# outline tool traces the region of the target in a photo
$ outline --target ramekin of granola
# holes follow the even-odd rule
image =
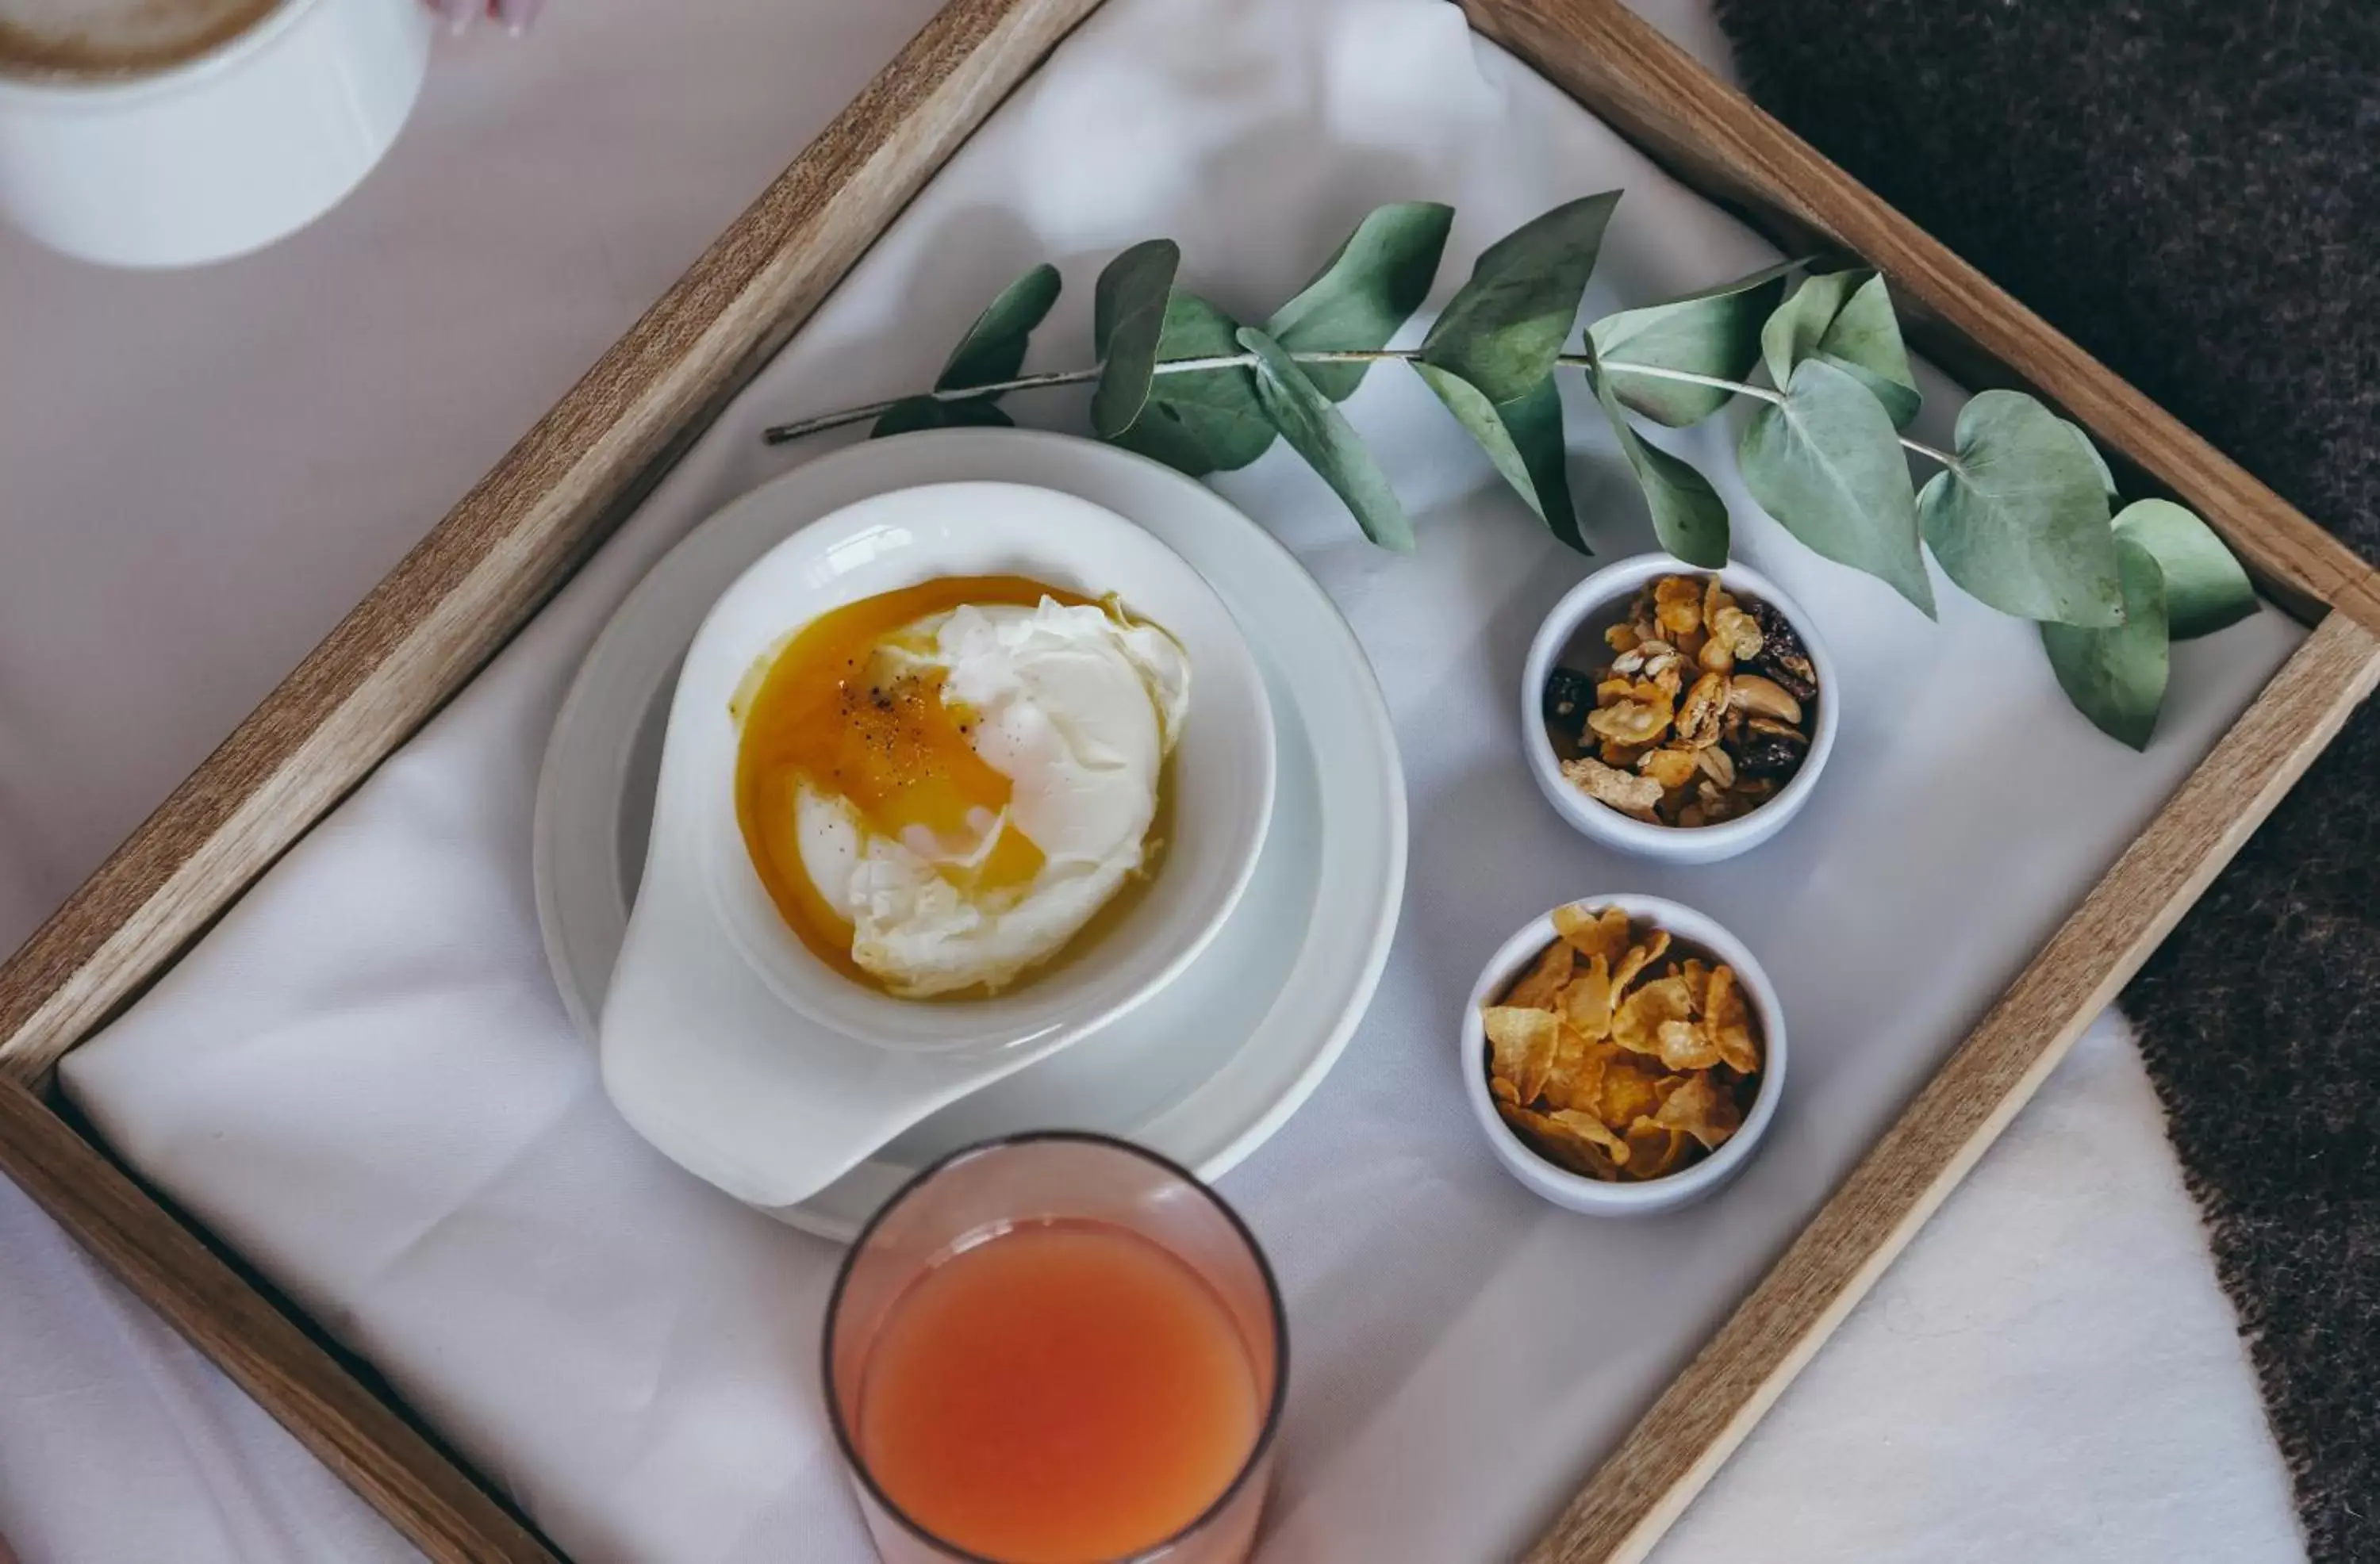
[[[1622,851],[1673,862],[1707,863],[1739,855],[1774,835],[1806,802],[1833,747],[1838,714],[1832,666],[1808,616],[1769,580],[1742,564],[1701,572],[1665,554],[1622,560],[1590,576],[1557,604],[1536,634],[1524,671],[1521,695],[1524,742],[1532,773],[1556,811],[1583,833]]]

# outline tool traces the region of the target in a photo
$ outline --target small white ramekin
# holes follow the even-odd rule
[[[1743,816],[1714,825],[1682,829],[1633,818],[1594,799],[1563,778],[1543,716],[1544,689],[1565,650],[1583,634],[1611,619],[1645,583],[1665,575],[1711,575],[1660,552],[1617,561],[1583,580],[1553,607],[1535,637],[1523,673],[1521,695],[1523,745],[1531,773],[1558,814],[1585,835],[1624,853],[1677,864],[1706,864],[1737,855],[1773,837],[1807,803],[1834,746],[1839,721],[1840,688],[1828,653],[1807,614],[1767,578],[1746,566],[1730,564],[1717,573],[1730,592],[1769,603],[1793,627],[1812,661],[1820,688],[1810,749],[1801,767],[1776,795]],[[1608,657],[1598,643],[1595,661]]]
[[[1459,1033],[1458,1061],[1464,1092],[1484,1134],[1506,1170],[1533,1192],[1565,1209],[1595,1215],[1636,1216],[1675,1210],[1713,1194],[1742,1170],[1773,1121],[1786,1076],[1787,1039],[1781,1007],[1767,974],[1741,940],[1712,918],[1690,907],[1660,898],[1623,893],[1579,898],[1579,903],[1597,909],[1619,906],[1635,922],[1667,929],[1675,940],[1699,947],[1736,972],[1760,1029],[1762,1061],[1757,1093],[1741,1128],[1716,1151],[1677,1172],[1642,1182],[1610,1182],[1570,1171],[1538,1155],[1505,1123],[1488,1089],[1482,1008],[1507,990],[1557,936],[1550,909],[1517,931],[1492,957],[1471,992]]]

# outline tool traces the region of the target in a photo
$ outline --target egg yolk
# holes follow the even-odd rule
[[[802,856],[796,823],[800,787],[844,799],[870,833],[913,842],[919,829],[953,856],[966,856],[1009,801],[1014,784],[976,752],[970,741],[974,714],[942,699],[942,674],[886,655],[914,621],[969,604],[1036,606],[1045,596],[1070,606],[1089,600],[1020,576],[941,578],[851,603],[813,620],[772,654],[756,687],[739,700],[742,727],[736,770],[737,818],[752,861],[781,916],[813,952],[850,977],[874,982],[851,958],[854,926],[811,880]],[[974,865],[940,864],[936,869],[970,898],[1027,884],[1039,873],[1045,855],[1022,831],[1004,822],[989,853]]]

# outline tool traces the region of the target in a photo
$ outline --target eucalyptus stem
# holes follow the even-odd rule
[[[1775,405],[1783,405],[1784,397],[1773,389],[1707,375],[1612,359],[1603,366],[1608,369],[1621,370],[1640,376],[1708,386],[1764,400]],[[1962,470],[1954,455],[1904,436],[1898,443],[1905,449],[1954,470]],[[1558,362],[1592,370],[1594,361],[1586,355],[1563,355]]]
[[[1103,368],[1096,365],[1080,369],[1040,372],[981,385],[927,391],[767,428],[762,437],[772,446],[832,429],[879,418],[901,404],[920,398],[950,402],[1095,381]],[[1775,389],[1715,376],[1622,360],[1599,360],[1584,353],[1559,355],[1557,364],[1593,374],[1598,369],[1724,390],[1782,406],[1785,397]],[[1417,360],[1418,349],[1296,351],[1288,356],[1301,363],[1365,363]],[[1153,368],[1157,375],[1254,367],[1253,353],[1160,360]],[[1903,436],[1899,443],[1905,448],[1955,471],[1960,466],[1952,455]]]
[[[1955,455],[1921,443],[1903,437],[1899,442],[1903,447],[1954,471],[1964,471]]]
[[[1780,406],[1785,398],[1775,390],[1737,381],[1689,371],[1641,364],[1624,360],[1600,360],[1599,367],[1608,370],[1622,370],[1641,376],[1727,390],[1738,394],[1750,396]],[[1556,362],[1587,370],[1591,377],[1599,361],[1592,355],[1561,355]]]
[[[987,385],[947,391],[939,389],[878,402],[767,428],[762,434],[765,443],[771,445],[786,443],[808,435],[878,418],[903,403],[923,398],[937,401],[955,401],[1006,393],[1095,381],[1100,371],[1099,365],[1085,369],[1043,372]],[[1160,364],[1160,372],[1169,366]]]
[[[1082,369],[1042,372],[979,385],[926,391],[771,427],[763,430],[764,443],[773,445],[881,416],[902,403],[921,399],[952,402],[1095,381],[1103,368],[1096,365]],[[1153,370],[1157,375],[1251,367],[1257,362],[1253,354],[1238,354],[1158,361]],[[1413,350],[1296,352],[1291,357],[1304,363],[1342,363],[1411,359],[1419,356]]]

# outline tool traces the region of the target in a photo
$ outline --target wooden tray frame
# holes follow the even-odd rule
[[[638,322],[0,970],[0,1168],[433,1559],[553,1559],[557,1552],[296,1313],[114,1162],[54,1096],[55,1063],[143,989],[287,848],[470,678],[609,532],[803,321],[952,152],[1099,0],[953,0]],[[1540,1538],[1530,1564],[1643,1556],[2380,679],[2380,574],[1612,0],[1460,0],[1473,26],[1529,63],[1682,178],[1800,253],[1814,244],[1861,257],[1888,275],[1920,347],[1970,383],[2026,385],[2078,419],[2142,487],[2174,494],[2206,516],[2250,564],[2261,588],[2313,632]]]

